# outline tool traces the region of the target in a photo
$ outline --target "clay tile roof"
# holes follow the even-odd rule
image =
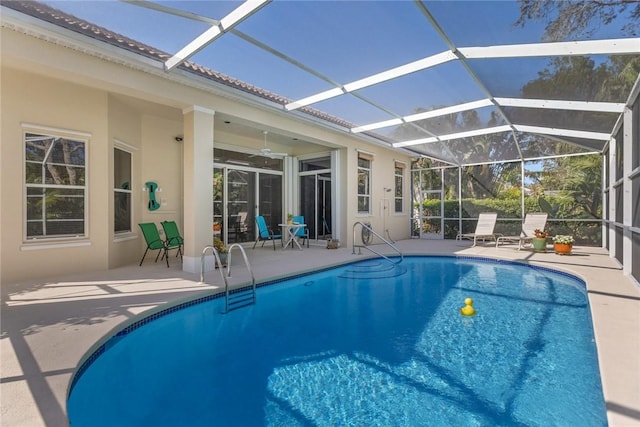
[[[145,57],[163,62],[169,59],[172,55],[102,27],[33,0],[1,0],[2,6],[9,8],[105,43],[140,55]],[[199,76],[270,101],[283,106],[291,101],[291,100],[274,93],[255,86],[189,61],[185,61],[178,67]],[[309,107],[302,107],[299,111],[336,125],[347,128],[353,127],[352,123]]]

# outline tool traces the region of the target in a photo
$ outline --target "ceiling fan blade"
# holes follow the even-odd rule
[[[268,131],[263,131],[264,139],[264,147],[259,150],[258,151],[258,152],[249,156],[250,157],[260,156],[270,158],[272,159],[276,158],[280,158],[288,156],[288,153],[278,153],[272,152],[270,148],[267,147],[267,142],[266,138],[268,133]]]

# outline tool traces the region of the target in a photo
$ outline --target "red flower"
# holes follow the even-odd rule
[[[538,238],[546,238],[548,237],[548,233],[547,232],[543,230],[535,229],[534,232],[535,237]]]

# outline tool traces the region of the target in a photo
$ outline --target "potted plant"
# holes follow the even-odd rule
[[[555,253],[563,255],[571,253],[574,240],[573,236],[569,235],[556,235],[553,239],[554,245],[554,249]]]
[[[534,236],[532,240],[534,251],[539,252],[546,252],[546,247],[548,234],[545,230],[535,229],[534,232]]]
[[[293,218],[293,214],[289,213],[287,215],[287,222],[290,226],[292,224]]]
[[[213,242],[213,246],[217,252],[219,256],[222,266],[226,266],[227,264],[227,260],[228,250],[226,246],[222,240],[216,237],[214,237]],[[217,264],[216,267],[217,269]]]

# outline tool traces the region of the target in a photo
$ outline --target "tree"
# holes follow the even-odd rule
[[[524,27],[529,20],[549,20],[543,37],[544,41],[560,41],[581,36],[589,36],[595,32],[599,25],[610,25],[618,18],[626,15],[627,20],[621,28],[622,32],[630,36],[637,36],[640,18],[640,2],[625,0],[600,0],[596,1],[586,0],[567,0],[563,1],[551,0],[520,0],[520,16],[514,25]]]
[[[546,192],[551,191],[559,191],[559,198],[566,199],[559,217],[572,218],[600,218],[602,206],[601,194],[602,160],[600,155],[587,155],[585,156],[565,157],[545,160],[540,183]]]

